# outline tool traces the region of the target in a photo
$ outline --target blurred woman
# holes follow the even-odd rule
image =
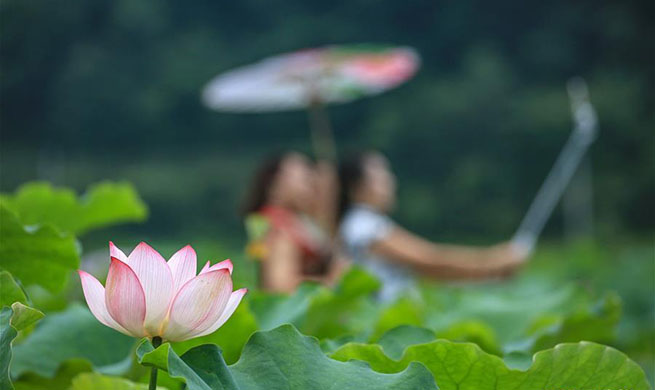
[[[326,163],[313,164],[308,158],[298,152],[287,152],[268,159],[260,168],[256,174],[244,210],[250,230],[256,231],[255,236],[251,233],[250,254],[261,262],[260,273],[260,287],[270,291],[283,292],[292,292],[301,281],[311,280],[329,283],[333,279],[337,272],[332,259],[332,234],[335,229],[336,199],[336,176],[332,167]]]
[[[510,273],[525,260],[524,256],[506,243],[490,247],[478,248],[442,244],[431,242],[406,230],[392,221],[387,215],[395,204],[396,181],[386,158],[378,152],[369,152],[354,156],[342,163],[339,170],[340,182],[340,199],[339,212],[341,224],[339,234],[346,253],[356,263],[367,269],[378,277],[383,284],[379,299],[386,301],[390,301],[412,286],[412,271],[435,278],[456,279],[476,279],[502,276]]]

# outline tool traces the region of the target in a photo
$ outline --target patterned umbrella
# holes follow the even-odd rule
[[[254,64],[241,67],[219,75],[208,83],[203,92],[203,102],[210,108],[221,111],[234,112],[263,112],[302,109],[309,109],[313,143],[316,152],[320,157],[334,159],[335,149],[330,123],[324,108],[324,104],[345,103],[366,96],[375,95],[397,86],[411,78],[419,68],[420,60],[415,50],[407,47],[374,46],[370,45],[346,45],[307,49],[271,57]]]

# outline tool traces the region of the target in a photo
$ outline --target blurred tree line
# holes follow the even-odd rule
[[[396,217],[413,229],[437,239],[472,240],[508,237],[512,234],[569,133],[572,125],[564,82],[577,74],[588,80],[592,100],[599,113],[601,135],[592,150],[594,197],[598,233],[606,237],[615,234],[650,234],[654,229],[655,168],[654,119],[654,2],[648,1],[423,1],[223,1],[98,0],[94,1],[0,0],[1,190],[10,191],[26,180],[41,179],[83,190],[87,184],[106,178],[131,180],[151,207],[151,218],[142,231],[153,235],[193,237],[194,233],[223,234],[240,228],[237,206],[253,168],[270,150],[292,148],[309,151],[306,117],[300,112],[247,115],[214,113],[201,106],[199,95],[202,86],[217,73],[280,52],[332,43],[375,42],[414,46],[422,54],[423,66],[415,80],[385,95],[330,109],[342,151],[377,147],[389,156],[399,177],[400,195]],[[559,218],[549,224],[548,234],[559,234]]]

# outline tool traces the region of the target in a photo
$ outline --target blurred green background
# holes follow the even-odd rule
[[[170,238],[189,243],[203,236],[241,244],[245,236],[236,209],[254,167],[270,150],[291,148],[310,152],[306,116],[301,112],[246,115],[215,113],[200,105],[200,88],[217,73],[276,53],[332,43],[375,42],[415,46],[422,56],[424,64],[417,77],[406,85],[381,96],[330,108],[341,151],[377,147],[389,155],[400,181],[399,205],[394,216],[407,226],[434,239],[464,242],[489,242],[510,237],[570,132],[571,124],[565,81],[576,74],[586,78],[599,116],[601,134],[591,153],[595,218],[594,233],[599,240],[632,237],[651,240],[654,229],[655,174],[653,24],[653,1],[431,1],[377,2],[352,0],[343,2],[219,1],[171,2],[150,0],[68,1],[1,0],[0,117],[2,129],[0,190],[11,191],[25,181],[37,179],[81,189],[102,179],[131,180],[150,208],[150,217],[144,225],[119,229],[116,234],[137,232],[146,239]],[[545,231],[548,238],[559,238],[564,234],[559,210]]]

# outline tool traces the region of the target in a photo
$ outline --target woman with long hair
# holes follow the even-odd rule
[[[340,219],[340,236],[345,253],[351,258],[353,262],[362,266],[377,276],[383,285],[379,298],[385,301],[394,300],[400,293],[410,288],[413,279],[411,270],[418,274],[445,279],[477,279],[498,277],[511,273],[525,260],[525,256],[507,243],[481,248],[434,243],[412,233],[395,223],[387,215],[395,204],[396,181],[386,158],[378,152],[367,152],[352,156],[341,164],[339,169],[340,187],[339,213]]]
[[[288,152],[275,155],[265,161],[256,172],[243,212],[248,224],[256,221],[265,227],[259,229],[258,236],[251,240],[250,247],[256,246],[257,250],[251,250],[251,255],[260,261],[260,286],[266,290],[280,292],[291,292],[301,282],[307,280],[330,282],[336,274],[335,265],[332,261],[332,238],[335,222],[336,197],[335,190],[336,179],[333,168],[327,163],[313,163],[305,156],[296,152]]]

